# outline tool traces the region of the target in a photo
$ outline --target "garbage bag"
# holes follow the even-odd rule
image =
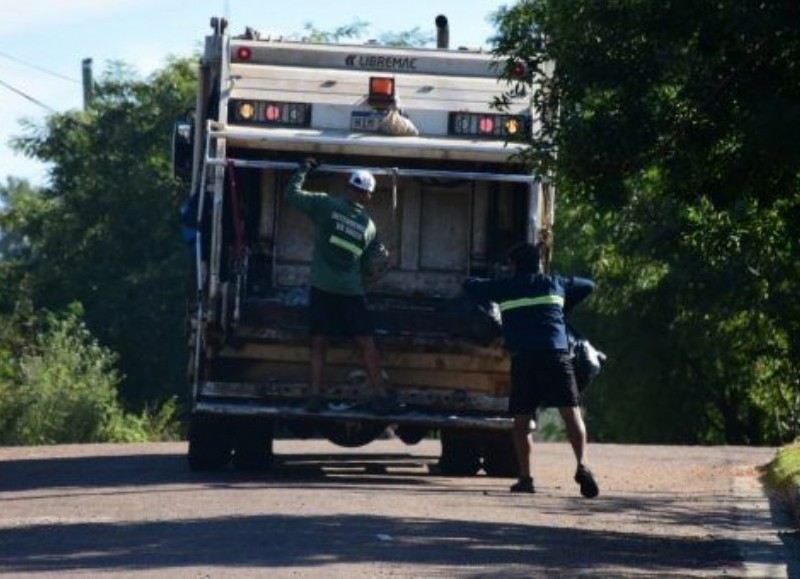
[[[598,375],[602,369],[602,365],[606,360],[606,355],[594,347],[591,342],[575,330],[569,323],[567,327],[568,345],[574,368],[576,381],[579,392],[585,391]]]

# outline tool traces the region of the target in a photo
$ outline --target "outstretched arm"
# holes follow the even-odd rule
[[[495,301],[495,285],[494,280],[486,278],[469,278],[463,282],[462,287],[464,291],[468,296],[481,302]]]
[[[566,279],[565,288],[565,301],[564,310],[565,314],[569,313],[571,309],[589,296],[594,289],[595,285],[593,281],[587,278],[574,276]]]

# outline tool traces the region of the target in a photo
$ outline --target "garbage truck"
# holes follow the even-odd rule
[[[505,249],[522,240],[550,243],[554,193],[547,179],[527,172],[517,155],[539,123],[530,95],[520,92],[501,110],[491,102],[509,87],[501,77],[504,65],[482,49],[450,49],[446,16],[436,17],[436,47],[393,47],[376,44],[326,44],[267,37],[250,28],[231,36],[226,20],[214,17],[199,60],[196,101],[189,113],[174,124],[173,171],[187,186],[190,226],[195,231],[187,313],[189,399],[188,460],[191,470],[270,467],[275,437],[321,437],[348,448],[365,445],[380,437],[393,436],[410,445],[432,435],[442,440],[438,471],[450,475],[515,476],[516,467],[507,408],[509,359],[502,347],[491,305],[471,303],[460,291],[466,277],[502,275]],[[309,395],[308,295],[313,232],[311,222],[284,202],[282,194],[291,176],[310,155],[320,164],[303,186],[310,190],[341,194],[353,169],[366,169],[376,177],[377,187],[368,209],[389,255],[384,274],[369,287],[368,300],[382,366],[398,404],[396,412],[376,414],[368,405],[372,392],[353,341],[335,341],[328,347],[323,395],[329,403],[314,413],[305,408]]]

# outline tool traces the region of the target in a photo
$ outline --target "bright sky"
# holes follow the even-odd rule
[[[93,59],[93,74],[97,79],[110,61],[121,60],[132,66],[143,78],[164,65],[166,56],[189,56],[201,47],[204,36],[210,32],[209,21],[212,16],[227,16],[232,34],[242,33],[247,25],[266,35],[298,36],[309,22],[318,30],[331,31],[359,20],[369,23],[369,39],[387,33],[407,31],[416,27],[425,32],[435,33],[434,19],[439,14],[447,15],[450,26],[450,47],[487,47],[494,30],[488,17],[501,6],[512,4],[512,0],[402,0],[396,3],[374,0],[193,0],[0,0],[0,115],[0,183],[5,184],[8,176],[28,179],[35,185],[46,184],[46,166],[10,151],[8,140],[25,132],[19,121],[24,118],[41,126],[44,117],[52,111],[61,112],[82,107],[81,63],[86,58]]]

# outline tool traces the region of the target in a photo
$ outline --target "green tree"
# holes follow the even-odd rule
[[[794,26],[800,6],[788,0],[757,4],[733,2],[630,2],[594,3],[575,0],[524,0],[499,12],[496,51],[513,91],[527,90],[549,113],[525,157],[536,171],[555,172],[559,191],[558,259],[564,264],[590,270],[601,286],[586,322],[613,360],[590,398],[590,419],[595,433],[605,439],[690,442],[772,443],[798,435],[800,376],[800,307],[793,297],[800,289],[800,245],[796,226],[800,212],[800,149],[792,143],[800,125],[800,31]],[[521,80],[510,74],[519,63],[529,71]]]
[[[41,323],[29,317],[30,312],[18,311],[14,317],[19,322],[27,317],[26,323],[16,326],[18,330],[25,327],[40,326],[37,331],[25,336],[25,340],[9,340],[9,334],[4,332],[0,341],[0,353],[13,352],[13,361],[0,376],[0,443],[29,445],[62,443],[142,441],[174,435],[175,401],[169,401],[156,412],[144,412],[140,415],[125,413],[116,392],[121,377],[116,369],[116,356],[92,337],[81,320],[81,309],[73,305],[62,315],[47,314]]]
[[[12,254],[3,255],[3,274],[11,283],[3,293],[22,287],[36,306],[58,311],[74,300],[84,305],[87,325],[100,342],[119,354],[124,397],[138,406],[171,392],[182,392],[184,380],[183,315],[185,252],[179,236],[179,205],[186,192],[172,180],[169,154],[172,123],[193,104],[196,73],[191,59],[173,60],[146,80],[140,80],[122,64],[112,63],[97,83],[89,110],[50,115],[44,127],[27,126],[27,134],[14,140],[13,145],[30,156],[50,164],[50,185],[38,192],[7,190],[1,222],[6,238],[17,240]]]

